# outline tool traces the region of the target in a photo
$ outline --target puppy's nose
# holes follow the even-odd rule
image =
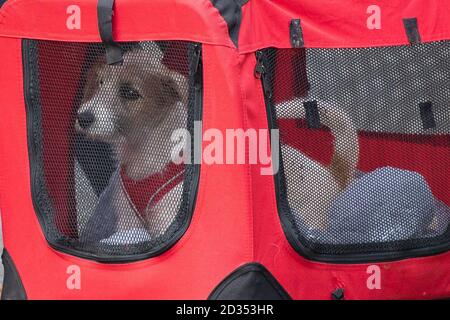
[[[80,113],[77,115],[77,119],[79,124],[82,129],[86,129],[90,127],[93,123],[95,119],[95,118],[92,112],[87,111],[85,112]]]

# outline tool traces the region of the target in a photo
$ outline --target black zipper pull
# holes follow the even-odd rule
[[[201,59],[201,48],[199,44],[195,44],[194,47],[192,55],[192,66],[191,71],[192,69],[193,74],[196,74],[198,71]]]
[[[263,62],[263,52],[261,51],[257,51],[256,54],[256,59],[257,61],[254,72],[254,76],[258,79],[261,79],[263,75],[264,73],[265,75],[265,70]]]
[[[270,84],[267,77],[267,74],[264,62],[265,62],[265,56],[263,51],[260,50],[256,52],[256,59],[257,61],[254,72],[254,76],[258,79],[261,79],[262,84],[265,97],[267,98],[271,98],[272,96],[272,92]]]

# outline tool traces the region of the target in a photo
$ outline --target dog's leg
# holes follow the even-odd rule
[[[341,109],[331,104],[322,101],[318,101],[318,109],[321,122],[330,129],[334,139],[334,148],[333,157],[329,169],[331,173],[338,183],[341,189],[345,188],[353,180],[358,162],[359,152],[359,144],[357,131],[350,117]],[[305,110],[302,105],[303,101],[299,99],[292,100],[275,105],[278,116],[284,118],[305,118]]]
[[[309,158],[296,149],[286,145],[282,145],[283,166],[286,173],[285,176],[287,186],[287,197],[289,205],[292,210],[292,214],[301,216],[304,224],[310,228],[324,230],[328,225],[329,216],[328,213],[330,205],[339,192],[339,187],[329,170],[320,164]]]

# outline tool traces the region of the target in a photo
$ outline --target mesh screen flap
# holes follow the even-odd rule
[[[267,98],[272,127],[280,130],[281,168],[276,178],[278,182],[280,214],[289,221],[290,229],[301,244],[315,253],[331,255],[405,251],[441,245],[449,242],[450,200],[450,93],[450,42],[438,42],[414,46],[344,49],[266,49],[262,51],[267,82],[270,88]]]
[[[186,140],[193,129],[195,101],[194,76],[189,62],[194,51],[200,47],[196,44],[178,41],[123,43],[124,64],[110,66],[105,63],[105,53],[102,44],[87,44],[24,40],[24,55],[30,152],[34,203],[46,236],[50,243],[64,249],[101,258],[113,258],[145,254],[161,250],[178,239],[187,227],[190,220],[192,203],[195,196],[196,166],[183,162],[174,161],[173,154],[182,155]],[[173,140],[173,132],[181,132]]]

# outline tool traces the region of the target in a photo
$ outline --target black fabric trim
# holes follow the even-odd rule
[[[402,20],[404,21],[403,22],[406,34],[408,38],[408,40],[412,45],[421,43],[421,38],[420,34],[418,30],[417,18],[406,18]]]
[[[0,8],[5,4],[7,0],[0,0]]]
[[[432,103],[429,101],[423,103],[419,103],[420,115],[422,122],[424,131],[425,130],[437,127],[436,126],[436,123],[434,115],[432,108]]]
[[[331,295],[331,299],[334,300],[344,300],[345,296],[345,293],[343,288],[338,288],[332,292]]]
[[[290,300],[292,299],[270,272],[262,265],[258,263],[250,263],[236,269],[223,280],[219,284],[213,291],[208,298],[210,300]]]
[[[46,231],[55,228],[47,222],[45,216],[46,212],[41,209],[43,204],[49,206],[50,198],[42,185],[43,169],[43,161],[38,147],[42,142],[41,130],[39,120],[41,119],[40,108],[35,107],[39,96],[39,88],[30,80],[33,76],[33,67],[36,60],[37,40],[22,39],[22,60],[23,64],[24,92],[27,120],[27,135],[29,155],[31,194],[35,213],[49,245],[56,250],[71,255],[104,263],[126,263],[148,259],[159,255],[168,250],[180,240],[189,227],[195,207],[198,189],[201,165],[197,164],[190,165],[190,169],[186,171],[186,177],[183,183],[183,197],[181,206],[187,206],[187,214],[180,228],[175,231],[167,240],[144,253],[117,255],[101,255],[73,247],[71,243],[50,238]],[[193,43],[189,55],[189,59],[197,61],[198,65],[195,71],[190,68],[189,82],[190,94],[194,96],[190,101],[189,108],[194,110],[189,113],[188,124],[188,129],[191,134],[191,146],[194,146],[194,121],[201,121],[203,113],[203,76],[202,47],[200,43]]]
[[[236,47],[238,47],[238,40],[239,34],[242,18],[242,12],[241,8],[249,1],[247,0],[210,0],[214,6],[219,12],[228,25],[229,36]]]
[[[318,129],[321,125],[320,121],[320,117],[317,105],[317,101],[307,101],[303,103],[303,105],[305,109],[305,116],[307,123],[308,128],[314,129]]]
[[[304,47],[304,43],[303,34],[301,26],[301,20],[299,19],[292,19],[290,23],[290,38],[291,44],[293,48],[299,48]]]
[[[98,0],[97,10],[98,24],[99,32],[106,49],[106,60],[109,65],[120,64],[123,62],[123,55],[121,47],[116,43],[114,42],[113,37],[112,19],[113,13],[114,0]]]
[[[5,248],[2,255],[2,261],[4,268],[4,275],[3,290],[1,296],[1,300],[26,300],[27,296],[22,282],[19,274],[11,257]]]

